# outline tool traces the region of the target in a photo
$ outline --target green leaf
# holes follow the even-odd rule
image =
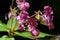
[[[16,20],[17,19],[13,19],[13,25],[12,25],[14,28],[14,30],[18,30],[18,24]]]
[[[46,36],[53,36],[55,35],[51,35],[46,33],[40,32],[38,36],[33,36],[29,33],[31,32],[15,32],[15,35],[21,36],[27,38],[44,38]]]
[[[7,25],[8,29],[15,28],[14,30],[18,30],[18,27],[17,22],[15,18],[11,18],[10,20],[9,18]]]
[[[12,26],[13,19],[9,19],[7,23],[7,27],[10,29]]]
[[[3,23],[0,21],[0,31],[7,31],[8,30],[7,25]]]
[[[16,23],[14,30],[18,30],[18,24]]]
[[[1,37],[0,40],[14,40],[14,38],[13,37],[9,37],[6,35],[5,35]]]

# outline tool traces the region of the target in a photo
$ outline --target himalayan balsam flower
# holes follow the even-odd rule
[[[18,30],[23,31],[25,29],[24,24],[20,24]]]
[[[31,5],[27,2],[23,2],[25,1],[21,2],[18,0],[16,0],[17,6],[19,9],[23,10],[27,10],[30,6]]]
[[[52,8],[49,6],[44,6],[44,14],[40,17],[42,17],[42,20],[44,20],[48,26],[49,29],[54,29],[54,26],[52,20],[53,22],[53,14],[52,16],[53,13]]]
[[[27,10],[30,6],[31,5],[27,2],[21,4],[21,9],[23,10]]]
[[[29,16],[28,12],[24,11],[19,12],[21,13],[15,18],[18,20],[19,24],[22,23],[24,23],[29,17]]]
[[[28,20],[28,24],[35,27],[38,25],[37,20],[35,18],[31,18],[29,19]]]
[[[32,36],[38,36],[39,34],[39,30],[37,29],[31,31]]]
[[[18,22],[19,26],[18,30],[19,29],[21,31],[23,31],[25,28],[24,22],[27,20],[28,20],[29,16],[28,12],[24,11],[21,11],[20,13],[16,18]]]
[[[19,25],[23,23],[23,22],[24,21],[20,20],[20,16],[17,16],[16,19]]]
[[[21,11],[20,15],[18,16],[20,16],[20,20],[24,20],[24,21],[28,19],[29,17],[29,16],[28,12],[24,11]]]
[[[48,16],[48,15],[52,15],[53,13],[53,11],[51,7],[49,6],[44,6],[44,14]]]
[[[28,26],[28,31],[32,32],[31,31],[33,30],[37,28],[36,27],[29,25]]]
[[[31,18],[29,19],[28,20],[28,31],[30,31],[34,30],[37,26],[38,24],[36,19],[35,18]]]

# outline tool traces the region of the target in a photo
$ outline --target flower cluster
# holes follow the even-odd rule
[[[33,36],[38,36],[39,34],[39,30],[37,29],[36,28],[38,24],[36,19],[35,18],[31,18],[29,19],[28,20],[28,31],[30,31]]]
[[[21,9],[21,11],[20,14],[18,15],[19,16],[19,19],[18,22],[19,22],[19,29],[21,31],[25,30],[25,28],[27,28],[29,32],[31,32],[32,35],[37,36],[39,34],[39,31],[38,30],[36,30],[36,28],[38,24],[37,24],[37,22],[35,18],[30,18],[30,16],[29,15],[28,12],[26,11],[30,6],[28,2],[25,2],[25,0],[22,1],[22,2],[19,1],[19,3],[17,2],[17,8],[19,6],[20,9]],[[27,23],[27,27],[25,27],[25,25]],[[15,0],[18,1],[18,0]],[[25,23],[25,22],[27,22]],[[17,17],[18,18],[18,17]],[[24,23],[25,23],[25,24]],[[33,33],[34,32],[34,33]]]
[[[28,2],[25,2],[25,0],[24,0],[21,2],[19,1],[19,3],[17,2],[17,7],[21,9],[21,11],[18,16],[19,16],[19,19],[18,22],[19,22],[19,29],[21,31],[22,30],[22,31],[25,30],[26,27],[30,33],[31,32],[32,35],[37,36],[39,34],[39,31],[38,30],[36,30],[36,28],[38,24],[35,18],[30,18],[30,17],[27,11],[26,11],[30,7],[30,4]],[[25,24],[27,24],[27,27],[26,26]],[[18,1],[18,0],[15,0]],[[26,23],[24,24],[24,23]],[[19,7],[18,6],[19,6]],[[17,18],[18,18],[18,17]],[[34,32],[34,33],[33,33]]]
[[[53,22],[53,14],[52,16],[53,12],[53,11],[51,7],[49,6],[44,6],[44,14],[40,17],[42,17],[42,20],[44,20],[48,26],[49,29],[54,29],[54,26],[52,20]]]
[[[43,21],[45,21],[45,23],[47,24],[49,29],[53,29],[54,28],[54,26],[52,21],[53,21],[53,17],[52,14],[53,14],[53,11],[52,8],[50,6],[44,6],[44,14],[43,15],[39,15],[39,13],[41,13],[40,11],[34,13],[36,13],[36,15],[33,15],[33,16],[29,16],[29,13],[26,11],[30,7],[30,4],[28,2],[26,2],[26,0],[16,0],[17,7],[21,10],[18,15],[15,15],[16,14],[17,11],[15,10],[15,8],[11,10],[11,12],[9,12],[8,17],[10,19],[10,18],[14,17],[17,21],[18,22],[18,29],[19,31],[24,31],[25,30],[25,31],[29,31],[33,36],[38,36],[40,31],[37,29],[36,28],[38,24],[36,18],[39,20],[41,20],[39,19],[41,17]],[[37,17],[35,18],[33,16],[36,16],[37,15]],[[16,13],[14,14],[14,13]],[[37,18],[38,17],[38,18]]]
[[[25,1],[27,0],[16,0],[17,6],[20,10],[27,10],[30,6],[31,5],[27,2]]]

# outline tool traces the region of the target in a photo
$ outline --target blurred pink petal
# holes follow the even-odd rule
[[[40,30],[36,29],[32,31],[31,32],[32,36],[38,36],[39,35],[39,31]]]
[[[25,29],[24,24],[20,24],[18,30],[23,31]]]
[[[41,17],[43,21],[45,21],[49,29],[54,29],[54,26],[52,20],[53,22],[53,17],[55,17],[51,14],[53,14],[53,11],[51,7],[49,6],[44,6],[44,13]]]
[[[8,18],[11,18],[13,15],[10,11],[8,14]]]

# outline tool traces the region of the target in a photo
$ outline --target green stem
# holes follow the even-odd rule
[[[42,14],[42,13],[39,9],[39,13],[35,13],[34,15],[30,16],[31,18],[36,16],[38,14]]]
[[[13,7],[14,0],[12,0],[11,7]]]

